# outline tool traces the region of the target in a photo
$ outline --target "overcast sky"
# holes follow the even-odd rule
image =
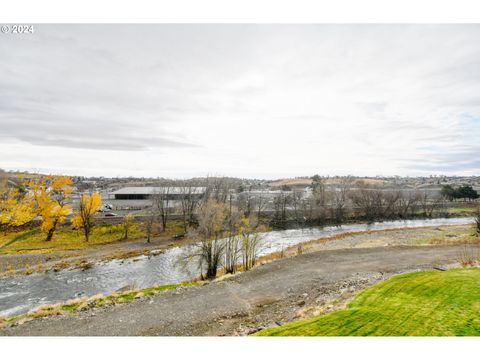
[[[411,26],[395,25],[171,25],[36,25],[34,35],[0,34],[0,168],[78,175],[184,177],[211,175],[270,178],[319,174],[326,175],[417,175],[440,174],[479,175],[480,168],[480,25]]]

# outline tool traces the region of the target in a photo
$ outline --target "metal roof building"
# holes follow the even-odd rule
[[[162,194],[166,199],[173,200],[178,200],[188,195],[192,196],[201,197],[205,193],[206,189],[205,187],[125,187],[110,193],[109,196],[119,200],[141,200],[150,198],[153,194]]]

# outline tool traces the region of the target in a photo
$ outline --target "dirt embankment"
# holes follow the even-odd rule
[[[2,330],[1,335],[244,335],[265,327],[276,326],[300,318],[305,315],[331,311],[342,304],[357,291],[398,273],[445,266],[457,262],[464,245],[444,245],[440,246],[397,246],[317,251],[272,262],[224,280],[201,286],[177,289],[121,305],[91,310],[38,320]]]

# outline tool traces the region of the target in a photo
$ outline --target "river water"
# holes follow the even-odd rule
[[[192,249],[192,245],[173,248],[155,256],[142,256],[125,260],[115,260],[96,264],[88,270],[76,269],[64,270],[57,272],[35,273],[28,276],[13,277],[0,279],[0,315],[9,316],[26,312],[42,304],[56,303],[83,296],[91,296],[99,293],[108,294],[125,286],[148,287],[159,284],[177,283],[199,275],[197,267],[192,263],[186,263],[180,260]],[[421,220],[390,221],[367,224],[352,224],[340,226],[319,227],[274,231],[260,234],[262,243],[260,255],[268,254],[299,243],[324,237],[348,232],[389,229],[405,227],[419,227],[464,224],[473,223],[473,218],[467,217],[460,218],[446,218]]]

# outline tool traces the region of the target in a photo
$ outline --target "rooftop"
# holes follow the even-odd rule
[[[123,194],[146,195],[150,195],[158,193],[161,194],[185,194],[187,193],[202,194],[206,191],[206,187],[190,187],[192,188],[186,187],[125,187],[112,192],[110,194]]]

